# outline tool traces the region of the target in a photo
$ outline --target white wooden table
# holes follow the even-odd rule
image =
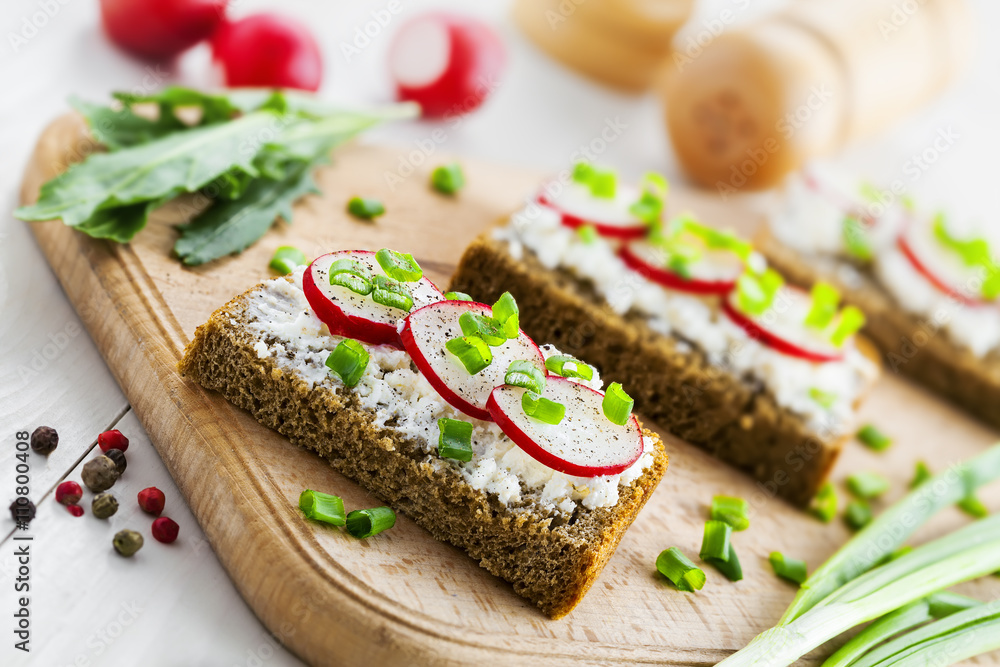
[[[0,213],[0,506],[0,665],[300,665],[268,634],[234,589],[32,239],[26,225]],[[392,30],[422,6],[461,5],[498,23],[508,41],[510,60],[506,77],[487,106],[447,135],[446,151],[499,161],[555,169],[567,165],[577,148],[598,135],[609,118],[627,127],[599,158],[632,176],[653,168],[677,176],[654,97],[623,97],[585,82],[539,54],[514,31],[506,17],[506,3],[413,2],[348,60],[343,48],[386,2],[284,0],[280,3],[233,0],[234,14],[241,15],[271,4],[308,22],[322,43],[327,66],[324,96],[357,103],[379,103],[392,98],[383,63]],[[194,52],[174,71],[133,61],[111,47],[100,32],[95,0],[5,0],[0,14],[0,209],[14,208],[21,169],[40,130],[64,109],[68,94],[102,102],[111,90],[158,87],[173,81],[196,83],[206,54]],[[912,194],[986,216],[995,216],[995,160],[1000,151],[1000,125],[996,121],[1000,45],[987,31],[1000,25],[1000,7],[989,0],[975,0],[983,36],[973,72],[934,106],[899,124],[891,134],[853,150],[839,159],[880,179],[903,178]],[[80,480],[79,468],[95,446],[97,433],[116,427],[130,438],[129,469],[113,490],[123,506],[107,524],[89,515],[76,519],[53,500],[54,487],[65,478]],[[30,542],[15,542],[6,506],[14,496],[15,433],[44,424],[59,430],[60,446],[48,459],[31,454],[31,496],[39,506]],[[111,536],[125,526],[148,532],[149,519],[134,504],[137,490],[158,486],[168,495],[165,513],[181,525],[181,537],[172,547],[149,541],[137,559],[125,560],[111,551]],[[13,552],[19,544],[30,544],[31,654],[16,651],[11,632],[19,564]],[[935,135],[949,127],[959,138],[914,177],[911,156],[932,149]],[[414,124],[378,130],[369,140],[409,143],[427,136],[427,125]],[[746,6],[742,0],[713,0],[699,9],[708,18],[728,6]],[[743,19],[776,3],[760,0],[741,13]],[[15,50],[9,34],[26,37]]]

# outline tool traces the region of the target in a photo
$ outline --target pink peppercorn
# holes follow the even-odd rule
[[[79,517],[84,515],[84,509],[80,505],[73,504],[67,505],[67,509],[72,516]]]
[[[124,452],[128,449],[129,441],[118,429],[102,432],[98,437],[98,444],[103,453],[111,449],[117,449]]]
[[[155,539],[162,543],[168,544],[174,542],[177,538],[179,530],[178,524],[171,519],[166,517],[161,517],[154,520],[152,527],[152,534]]]
[[[58,502],[65,505],[74,505],[78,503],[82,496],[82,488],[77,482],[71,481],[65,481],[58,485],[55,493],[55,497]]]
[[[155,487],[150,487],[143,490],[138,493],[138,504],[144,511],[151,514],[158,515],[162,512],[165,504],[165,496],[163,492]]]

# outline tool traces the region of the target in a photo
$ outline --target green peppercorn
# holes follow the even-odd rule
[[[143,545],[143,538],[141,534],[133,530],[125,529],[116,534],[113,539],[113,546],[118,553],[125,557],[132,557]]]
[[[95,496],[92,502],[92,512],[96,518],[106,519],[115,514],[118,509],[118,501],[111,493],[102,493]]]
[[[106,456],[101,455],[87,462],[83,467],[81,473],[82,480],[87,487],[94,493],[100,493],[112,487],[118,479],[119,475],[115,462]]]
[[[127,461],[124,452],[119,449],[109,449],[103,454],[113,461],[120,476],[127,469]]]

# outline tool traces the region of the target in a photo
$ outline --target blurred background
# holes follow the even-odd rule
[[[630,179],[652,170],[721,198],[764,210],[784,175],[810,160],[828,161],[880,185],[898,181],[917,200],[992,224],[995,202],[995,163],[1000,147],[996,105],[1000,97],[1000,44],[991,31],[1000,26],[1000,4],[989,0],[766,0],[485,0],[466,2],[379,0],[231,0],[224,20],[234,25],[262,13],[293,21],[294,46],[312,42],[301,84],[328,100],[353,107],[390,103],[400,96],[399,81],[441,67],[433,30],[411,34],[398,59],[391,54],[404,25],[427,12],[455,12],[473,19],[472,48],[499,48],[504,57],[489,67],[488,95],[466,115],[388,124],[364,136],[363,141],[420,147],[435,128],[445,129],[441,152],[543,171],[561,170],[582,157],[617,169]],[[106,560],[52,548],[36,567],[50,578],[39,583],[40,617],[35,654],[29,657],[0,646],[0,664],[116,664],[297,665],[245,606],[187,514],[178,517],[189,532],[189,558],[165,560],[161,578],[108,579],[121,589],[107,591],[71,586],[109,568]],[[258,39],[264,39],[265,63],[281,62],[288,44],[264,31],[241,46],[238,34],[224,65],[204,40],[175,56],[148,59],[130,52],[163,46],[149,7],[166,3],[149,0],[107,0],[103,3],[117,34],[110,40],[98,0],[5,0],[0,11],[0,180],[7,212],[14,208],[23,167],[41,130],[66,109],[69,96],[102,103],[111,91],[149,92],[170,84],[216,87],[244,72]],[[82,387],[93,387],[93,422],[107,423],[125,413],[126,402],[91,344],[75,346],[36,383],[22,373],[38,354],[32,337],[80,326],[24,225],[6,213],[0,217],[0,340],[10,345],[0,360],[0,399],[3,421],[68,418],[66,400]],[[163,662],[157,641],[168,630],[184,638],[174,663]],[[0,583],[6,589],[14,571],[10,554],[0,557]],[[169,478],[159,460],[147,463],[163,488],[171,495]],[[92,437],[93,425],[72,423],[65,436]],[[126,426],[141,434],[133,415]]]

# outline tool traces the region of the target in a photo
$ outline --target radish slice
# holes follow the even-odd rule
[[[416,17],[399,29],[390,48],[389,65],[391,75],[396,84],[398,99],[420,103],[424,117],[455,116],[470,112],[479,106],[498,84],[497,80],[504,66],[505,56],[503,45],[496,33],[487,25],[470,17],[454,14],[435,12]]]
[[[690,277],[684,277],[669,269],[665,264],[665,252],[654,245],[644,241],[634,241],[622,247],[619,254],[626,265],[648,279],[671,289],[697,294],[727,294],[735,287],[736,281],[745,268],[741,259],[732,252],[715,250],[706,252],[699,260],[690,264]]]
[[[619,184],[614,198],[604,199],[593,196],[587,187],[574,182],[563,185],[551,184],[543,188],[537,195],[538,203],[548,207],[559,213],[563,224],[574,229],[586,225],[592,225],[600,236],[626,240],[645,238],[649,227],[629,211],[630,206],[639,200],[641,193],[638,188]]]
[[[973,306],[982,306],[990,303],[974,295],[961,286],[977,279],[975,271],[964,265],[959,258],[945,248],[933,237],[933,233],[927,224],[918,224],[911,221],[903,229],[897,238],[897,247],[917,271],[937,290],[966,305]]]
[[[303,291],[310,305],[320,320],[327,325],[331,333],[375,345],[384,344],[403,349],[397,328],[399,320],[407,315],[404,311],[377,303],[368,295],[359,295],[344,287],[329,284],[329,267],[336,260],[346,258],[352,259],[367,267],[373,275],[385,275],[377,261],[374,252],[369,251],[350,250],[330,253],[317,258],[303,274]],[[431,281],[424,277],[418,281],[407,284],[410,288],[415,309],[446,298]]]
[[[470,374],[458,359],[445,348],[447,341],[463,335],[459,322],[460,316],[467,310],[492,317],[491,307],[481,303],[457,301],[441,301],[412,312],[406,319],[401,334],[403,345],[413,361],[430,383],[449,404],[474,418],[493,421],[486,404],[493,388],[503,384],[507,369],[512,361],[525,360],[535,364],[541,372],[545,373],[544,357],[535,342],[522,331],[518,337],[491,349],[493,359],[489,366],[475,375]]]
[[[784,285],[775,297],[774,304],[760,316],[752,316],[741,311],[737,304],[737,293],[734,289],[722,302],[722,310],[736,324],[742,328],[753,338],[781,353],[815,362],[839,361],[844,358],[844,350],[821,337],[818,332],[805,326],[804,322],[812,304],[811,297],[802,290]]]
[[[549,376],[543,396],[566,406],[566,411],[562,421],[555,426],[526,416],[520,402],[526,389],[509,385],[497,386],[490,395],[488,405],[490,413],[506,435],[532,458],[553,469],[573,476],[588,477],[619,474],[636,462],[643,453],[641,431],[635,416],[631,415],[624,425],[616,425],[605,417],[602,406],[603,394],[583,385],[564,378]]]

